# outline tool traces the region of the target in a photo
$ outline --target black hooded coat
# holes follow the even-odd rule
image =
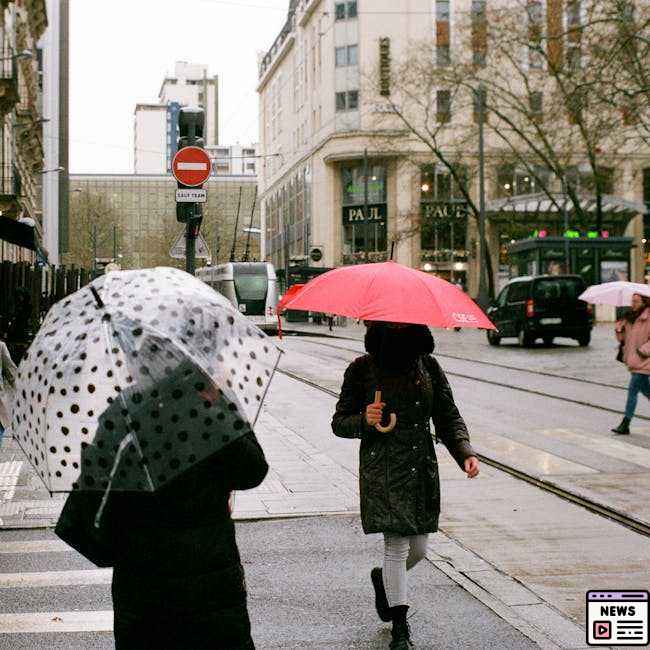
[[[440,490],[438,466],[430,424],[433,419],[436,434],[462,469],[466,458],[475,454],[471,446],[466,426],[455,404],[450,386],[439,364],[431,355],[434,345],[428,327],[414,326],[392,330],[381,324],[373,324],[368,329],[365,342],[368,353],[352,362],[346,371],[332,426],[334,434],[340,437],[361,439],[359,474],[362,525],[365,533],[388,533],[404,536],[437,532],[440,509]],[[373,403],[376,390],[381,390],[385,416],[395,412],[398,424],[390,433],[381,433],[365,422],[366,405]]]

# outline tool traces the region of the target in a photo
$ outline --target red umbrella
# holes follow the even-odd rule
[[[304,284],[295,284],[288,288],[288,289],[281,299],[278,302],[276,308],[276,312],[279,316],[286,307],[287,303],[295,298],[300,291],[307,285]]]
[[[471,328],[496,329],[484,313],[461,289],[446,281],[391,261],[387,262],[340,267],[316,277],[305,285],[295,296],[284,304],[286,309],[333,313],[361,320],[382,321],[421,324],[442,328],[464,327]]]
[[[285,309],[288,302],[294,299],[306,284],[296,284],[288,288],[288,289],[276,306],[276,312],[278,320],[278,335],[281,340],[282,337],[281,314]]]

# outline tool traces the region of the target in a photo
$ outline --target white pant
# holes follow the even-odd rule
[[[404,537],[388,534],[384,534],[384,557],[383,580],[389,606],[394,607],[407,604],[407,572],[426,556],[428,538],[427,534]]]

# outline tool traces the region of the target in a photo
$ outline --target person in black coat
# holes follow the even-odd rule
[[[413,647],[406,618],[408,610],[406,572],[425,556],[429,533],[437,532],[440,509],[440,491],[438,468],[430,424],[432,418],[436,434],[446,446],[459,466],[471,479],[479,474],[479,463],[471,446],[466,426],[456,407],[451,389],[443,371],[431,354],[434,347],[433,338],[427,326],[372,322],[368,324],[365,340],[366,355],[358,358],[347,368],[332,424],[333,433],[342,438],[361,438],[359,475],[362,525],[365,534],[384,533],[384,568],[375,567],[371,573],[377,611],[382,621],[393,621],[391,649],[400,650]],[[396,428],[386,433],[379,432],[375,425],[384,421],[384,411],[396,414]],[[382,403],[375,403],[376,390],[382,390]]]
[[[164,381],[154,384],[151,390],[131,389],[113,400],[101,417],[95,439],[82,450],[82,469],[78,482],[81,487],[100,486],[102,491],[76,491],[70,496],[81,500],[95,513],[107,483],[105,467],[116,465],[115,484],[100,512],[101,527],[98,536],[105,543],[101,566],[113,566],[112,592],[114,611],[114,633],[117,650],[147,649],[164,650],[254,650],[247,607],[246,585],[229,507],[230,492],[258,487],[268,473],[268,464],[254,433],[238,419],[237,411],[198,369],[188,362],[178,366]],[[233,440],[158,487],[154,492],[131,490],[128,484],[143,481],[145,466],[150,475],[162,481],[161,468],[174,466],[200,450],[201,442],[212,436]],[[138,433],[137,440],[146,457],[139,462],[134,443],[117,452],[127,426]]]

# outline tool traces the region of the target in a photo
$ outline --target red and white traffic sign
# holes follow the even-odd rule
[[[211,162],[207,153],[199,147],[189,146],[179,150],[174,157],[172,165],[172,172],[177,181],[184,185],[191,187],[202,185],[210,177],[211,171]]]

